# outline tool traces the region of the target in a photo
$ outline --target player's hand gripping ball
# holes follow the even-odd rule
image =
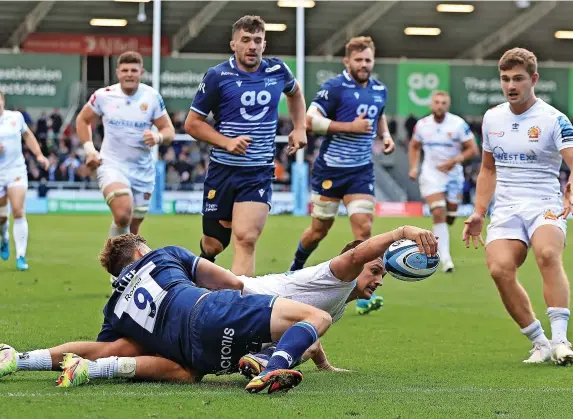
[[[429,257],[420,251],[418,245],[413,240],[403,239],[392,243],[383,256],[383,262],[385,270],[394,278],[404,281],[413,282],[420,281],[427,278],[436,272],[440,263],[440,259],[438,254]]]

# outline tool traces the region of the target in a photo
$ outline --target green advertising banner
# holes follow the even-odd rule
[[[446,62],[403,62],[398,64],[398,81],[397,85],[398,95],[398,114],[401,116],[407,116],[411,114],[418,116],[423,116],[429,114],[429,107],[432,93],[437,90],[449,90],[450,65]]]
[[[69,90],[73,83],[80,80],[80,56],[72,55],[44,54],[1,54],[0,59],[0,89],[6,96],[7,108],[28,107],[39,107],[58,108],[67,106]]]
[[[85,214],[102,213],[109,213],[110,211],[109,207],[103,198],[99,199],[86,198],[82,197],[82,198],[71,199],[59,198],[48,198],[47,211],[49,213],[81,213]],[[162,205],[164,214],[170,214],[174,212],[175,201],[172,199],[164,199]]]
[[[482,115],[491,107],[506,101],[501,89],[499,74],[497,66],[486,66],[452,65],[450,69],[450,91],[452,99],[452,111],[463,116],[475,116]],[[540,78],[535,88],[535,92],[537,96],[561,111],[567,113],[568,103],[569,80],[568,69],[560,68],[539,68]]]
[[[308,106],[313,99],[315,94],[319,91],[321,86],[329,79],[334,77],[345,69],[341,58],[339,62],[323,61],[324,62],[314,61],[306,61],[305,66],[305,99]],[[372,76],[385,84],[388,89],[388,99],[385,112],[390,115],[396,114],[396,103],[397,93],[395,87],[397,84],[397,64],[377,64],[374,68]]]

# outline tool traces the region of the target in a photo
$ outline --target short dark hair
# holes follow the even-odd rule
[[[259,16],[249,15],[245,15],[235,22],[232,27],[232,36],[234,36],[237,31],[242,30],[250,33],[265,32],[265,21]]]
[[[121,273],[122,269],[134,261],[134,254],[135,252],[141,244],[147,244],[146,240],[141,236],[130,233],[122,234],[123,235],[108,238],[104,246],[99,255],[100,264],[107,272],[116,277]]]
[[[369,48],[375,53],[375,48],[374,43],[371,37],[363,36],[355,37],[349,40],[345,47],[345,57],[350,57],[353,51],[361,52]]]
[[[117,65],[119,68],[119,65],[124,64],[136,64],[143,65],[143,59],[140,53],[139,53],[135,51],[126,51],[119,56],[117,61]]]
[[[346,252],[355,248],[362,243],[363,243],[363,240],[354,240],[354,241],[347,243],[344,247],[339,254],[341,255]]]

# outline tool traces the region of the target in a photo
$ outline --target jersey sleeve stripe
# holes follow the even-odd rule
[[[191,106],[190,109],[197,113],[198,113],[206,117],[208,116],[208,114],[200,110],[193,106]]]
[[[325,115],[326,117],[327,113],[321,105],[316,102],[312,101],[314,102],[310,102],[312,103],[310,104],[316,106],[322,113],[324,117]]]

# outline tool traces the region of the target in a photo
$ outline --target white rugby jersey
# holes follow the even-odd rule
[[[4,110],[3,114],[0,117],[0,143],[2,146],[2,150],[0,153],[0,178],[7,170],[21,169],[26,170],[25,162],[22,150],[22,135],[28,128],[21,113],[17,111]]]
[[[253,278],[242,276],[238,278],[244,282],[244,294],[263,294],[277,296],[308,304],[328,312],[331,316],[334,322],[341,318],[345,309],[346,301],[356,284],[356,280],[349,282],[341,281],[334,276],[330,269],[330,260],[314,266],[305,268],[297,271],[273,274]]]
[[[422,165],[422,171],[426,173],[437,171],[436,166],[443,162],[460,154],[462,149],[462,143],[474,140],[474,136],[468,124],[460,117],[451,113],[447,112],[441,123],[436,122],[433,115],[426,116],[418,121],[415,126],[413,134],[414,139],[423,144],[424,158]],[[449,175],[459,175],[463,174],[463,169],[461,164],[456,164],[449,173]]]
[[[559,171],[562,161],[560,150],[573,146],[573,126],[566,116],[539,98],[536,103],[523,114],[515,115],[511,110],[507,102],[488,110],[483,118],[483,149],[494,154],[497,181],[495,198],[496,204],[511,203],[517,198],[538,199],[558,197],[560,192]]]
[[[140,83],[137,92],[133,95],[129,96],[122,91],[119,83],[108,87],[97,90],[91,97],[88,103],[92,110],[102,117],[104,128],[104,140],[100,152],[103,164],[109,163],[122,167],[143,181],[154,181],[155,173],[151,148],[144,144],[143,131],[152,128],[153,121],[167,113],[162,97],[156,90],[145,84]]]

